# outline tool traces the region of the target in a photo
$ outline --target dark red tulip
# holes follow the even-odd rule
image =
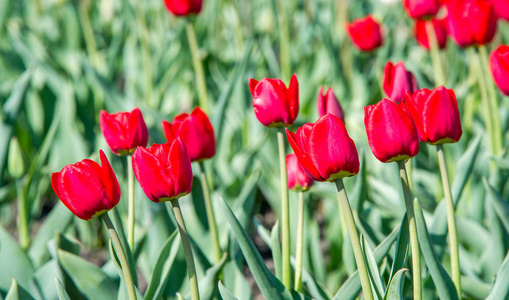
[[[178,137],[173,143],[159,144],[153,144],[150,148],[138,147],[133,156],[133,164],[134,174],[148,198],[155,202],[162,202],[177,199],[190,193],[192,187],[193,175],[190,160],[183,142]]]
[[[291,154],[287,155],[286,159],[287,169],[288,189],[296,191],[307,191],[313,185],[314,181],[306,172],[299,162],[295,154]]]
[[[431,91],[427,89],[418,90],[413,94],[407,93],[404,104],[400,102],[400,105],[407,109],[414,121],[420,140],[427,143],[434,144],[453,143],[458,141],[462,134],[461,122],[455,94],[452,89],[447,89],[441,86]]]
[[[343,122],[337,117],[331,114],[328,114],[318,119],[314,124],[309,123],[297,129],[296,134],[286,130],[288,140],[300,163],[309,176],[315,180],[320,181],[333,181],[337,179],[352,176],[358,173],[359,169],[359,160],[357,151],[354,143],[349,136]]]
[[[323,92],[325,87],[321,87],[318,97],[317,102],[317,108],[320,118],[328,113],[330,113],[340,118],[344,123],[344,113],[340,104],[334,93],[332,88],[329,88],[325,94]]]
[[[404,62],[399,62],[394,65],[390,60],[386,65],[384,71],[383,84],[383,88],[389,99],[397,103],[403,100],[406,92],[408,91],[412,93],[418,89],[417,81],[414,75],[409,71],[407,71],[403,63]]]
[[[406,160],[417,155],[419,148],[419,140],[417,130],[411,116],[402,108],[392,101],[384,98],[376,104],[365,107],[365,115],[364,119],[369,145],[376,158],[385,163],[395,161]]]
[[[189,114],[183,113],[175,117],[172,124],[166,121],[162,121],[162,126],[168,142],[170,143],[179,137],[186,146],[191,162],[204,160],[214,156],[216,149],[216,142],[213,128],[206,114],[198,107]]]
[[[80,219],[87,220],[105,213],[115,207],[119,201],[121,193],[117,179],[106,156],[101,149],[100,154],[101,165],[89,159],[85,159],[72,165],[66,165],[61,172],[56,172],[51,175],[51,185],[58,197],[67,208]]]
[[[439,19],[434,19],[430,20],[416,20],[414,27],[414,36],[418,43],[420,45],[424,48],[429,50],[430,46],[426,29],[426,22],[432,22],[437,42],[440,49],[445,48],[447,41],[447,31],[445,19],[437,20]]]
[[[495,50],[490,54],[489,61],[490,70],[494,80],[497,85],[503,94],[509,96],[509,46],[505,45],[501,45]]]
[[[509,21],[509,0],[492,0],[492,3],[494,7],[495,12],[498,17],[507,21]]]
[[[121,112],[113,114],[110,114],[103,110],[100,112],[100,126],[106,141],[113,152],[118,155],[126,155],[131,153],[139,146],[146,147],[148,140],[148,130],[141,112],[137,107],[130,112]]]
[[[202,8],[202,4],[203,0],[164,0],[164,2],[168,10],[173,14],[177,16],[185,16],[193,14],[199,14]]]
[[[264,126],[273,127],[285,127],[293,124],[298,114],[299,108],[299,89],[296,74],[292,76],[288,89],[280,79],[273,79],[265,78],[259,81],[250,78],[249,86],[253,98],[253,105],[255,114],[257,118]]]
[[[353,44],[358,48],[363,51],[371,51],[376,49],[382,45],[383,41],[380,25],[374,20],[372,16],[369,15],[365,17],[354,21],[350,24],[346,24],[346,29],[349,36]]]
[[[404,8],[407,13],[411,18],[418,19],[434,17],[437,13],[440,7],[440,2],[437,0],[404,0],[403,3]]]

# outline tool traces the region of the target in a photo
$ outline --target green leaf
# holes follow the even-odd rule
[[[408,220],[406,212],[405,212],[400,226],[400,230],[398,235],[398,239],[396,244],[396,248],[393,263],[391,269],[391,274],[389,279],[389,283],[398,271],[402,269],[405,264],[408,252],[409,246],[409,231]]]
[[[507,299],[509,296],[509,253],[508,253],[505,258],[496,276],[496,278],[491,290],[487,298],[485,299],[490,300]]]
[[[397,271],[391,280],[388,286],[387,291],[384,297],[384,300],[402,300],[404,299],[403,295],[404,275],[408,270],[409,269],[404,268]]]
[[[71,300],[71,299],[67,293],[64,287],[58,278],[55,278],[55,282],[57,291],[58,299],[61,300]]]
[[[27,287],[31,287],[30,282],[34,273],[34,269],[27,255],[12,238],[6,230],[0,225],[0,291],[7,292],[12,284],[12,278],[16,278],[17,282],[20,285]]]
[[[128,244],[122,222],[117,208],[113,208],[111,212],[107,214],[111,217],[111,219],[121,243],[121,245],[124,250],[129,266],[135,286],[139,285],[136,272],[136,267],[135,260]]]
[[[271,242],[272,248],[271,246],[273,260],[276,274],[276,277],[280,280],[282,280],[282,253],[280,241],[279,236],[279,220],[277,220],[272,229],[271,234]]]
[[[376,260],[372,251],[363,234],[361,232],[361,245],[363,253],[364,258],[367,266],[372,288],[374,292],[374,295],[376,295],[377,299],[382,299],[382,297],[385,293],[385,289],[378,267]]]
[[[220,293],[223,300],[238,300],[222,283],[220,280],[218,283],[218,288]]]
[[[491,200],[491,203],[494,207],[496,212],[506,231],[509,233],[509,203],[506,202],[502,196],[494,187],[489,184],[485,178],[483,178],[483,183],[485,187],[487,192],[493,196],[491,197],[486,197]]]
[[[29,300],[34,299],[27,291],[27,290],[18,284],[14,278],[13,277],[11,286],[8,293],[5,299],[6,300]]]
[[[212,299],[217,292],[217,287],[218,287],[217,283],[222,270],[224,266],[227,261],[228,253],[224,253],[221,259],[213,266],[206,271],[203,278],[199,281],[200,294],[200,298],[205,299]]]

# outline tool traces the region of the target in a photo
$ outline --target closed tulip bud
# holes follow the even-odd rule
[[[419,45],[428,50],[430,49],[429,41],[426,29],[426,22],[430,22],[423,20],[416,20],[414,27],[414,36]],[[445,19],[437,20],[439,19],[432,19],[431,22],[432,22],[436,37],[438,46],[441,49],[445,48],[447,41],[447,31]]]
[[[255,114],[257,118],[264,126],[273,127],[285,127],[293,124],[298,114],[299,108],[299,99],[298,82],[295,73],[292,77],[288,89],[280,79],[273,79],[265,78],[259,81],[250,78],[249,86],[253,98],[253,105]]]
[[[404,8],[407,13],[411,18],[418,19],[433,17],[436,15],[440,7],[440,2],[437,0],[404,0],[403,3]]]
[[[61,172],[56,172],[52,174],[51,181],[52,188],[65,206],[74,214],[83,220],[87,220],[105,213],[117,205],[120,199],[121,193],[117,179],[110,164],[103,151],[100,149],[100,157],[101,165],[89,159],[85,159],[72,165],[66,165]]]
[[[353,44],[359,49],[363,51],[372,51],[376,49],[382,45],[383,41],[380,25],[374,20],[372,16],[369,15],[365,17],[354,21],[350,24],[346,24],[346,29],[349,36]]]
[[[202,8],[202,4],[203,0],[164,0],[166,7],[173,15],[178,16],[186,16],[194,14],[199,14]]]
[[[357,150],[354,143],[348,134],[344,124],[339,118],[331,114],[328,114],[318,119],[313,125],[309,123],[297,129],[296,134],[286,130],[288,140],[299,162],[310,177],[317,181],[333,181],[337,179],[352,176],[358,173],[359,169],[359,160]]]
[[[490,70],[494,80],[497,85],[503,94],[509,96],[509,46],[505,45],[501,45],[495,50],[490,54],[489,61]]]
[[[148,138],[148,130],[141,112],[137,107],[130,112],[121,112],[113,114],[110,114],[103,110],[100,112],[100,126],[106,141],[113,152],[118,155],[124,155],[131,154],[138,146],[145,147],[147,146]]]
[[[15,179],[19,179],[25,174],[26,170],[26,166],[22,151],[17,138],[13,137],[10,142],[9,147],[8,159],[7,164],[7,170],[10,176]]]
[[[509,21],[509,0],[492,0],[492,3],[494,7],[495,12],[498,17],[507,21]]]
[[[155,202],[163,202],[177,199],[190,193],[192,186],[193,176],[190,159],[184,144],[178,137],[173,143],[159,144],[153,144],[150,148],[138,147],[133,155],[133,168],[135,176],[143,190],[149,199]]]
[[[462,132],[460,116],[455,94],[452,89],[447,89],[441,86],[431,91],[427,89],[423,89],[418,91],[413,94],[407,93],[404,103],[399,104],[409,112],[417,129],[418,134],[421,141],[432,144],[454,143],[460,139]]]
[[[395,103],[387,99],[383,99],[376,104],[365,107],[365,115],[364,119],[369,145],[375,157],[384,163],[405,160],[415,156],[419,150],[419,140],[416,127],[410,115],[402,108]]]
[[[325,88],[321,87],[318,97],[317,102],[317,107],[319,116],[321,117],[329,113],[338,117],[344,122],[344,113],[340,104],[334,93],[332,88],[329,88],[325,94],[323,92]]]
[[[168,142],[172,143],[176,138],[180,138],[185,145],[191,162],[204,160],[214,156],[216,149],[216,142],[213,128],[206,114],[198,107],[191,112],[191,114],[183,113],[175,117],[172,124],[166,121],[162,121],[162,126]]]
[[[287,169],[288,189],[296,191],[305,191],[309,190],[312,185],[313,185],[314,181],[306,172],[299,162],[295,154],[291,154],[287,155],[286,159]]]
[[[383,88],[389,99],[396,103],[402,101],[407,91],[412,93],[418,89],[417,81],[414,75],[409,71],[407,71],[403,63],[404,62],[399,62],[394,65],[390,60],[386,65],[384,71],[383,84]]]

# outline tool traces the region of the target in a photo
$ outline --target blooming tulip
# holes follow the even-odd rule
[[[199,14],[202,8],[202,4],[203,0],[164,0],[166,6],[169,11],[173,14],[177,16],[185,16],[193,14]]]
[[[136,148],[138,146],[146,147],[148,140],[148,130],[141,112],[137,107],[130,112],[121,112],[114,114],[110,114],[103,110],[100,112],[100,126],[107,143],[114,154],[121,155],[126,155],[132,153]]]
[[[395,103],[385,98],[376,104],[365,107],[365,115],[364,119],[369,145],[375,157],[384,163],[409,159],[417,154],[419,150],[419,142],[417,130],[411,116],[402,108]]]
[[[351,40],[357,48],[363,51],[371,51],[381,46],[383,42],[380,25],[374,20],[372,16],[369,15],[361,19],[357,19],[350,24],[346,24],[346,30],[349,35]]]
[[[329,88],[325,95],[323,92],[325,88],[321,87],[318,97],[317,102],[318,113],[320,117],[325,116],[328,112],[340,118],[344,123],[344,113],[340,104],[334,93],[332,88]]]
[[[191,114],[183,113],[175,117],[172,124],[166,121],[162,121],[162,126],[166,137],[169,143],[173,142],[176,138],[180,138],[185,145],[190,158],[191,162],[204,160],[214,156],[216,148],[216,143],[213,128],[206,114],[198,107],[191,112]]]
[[[313,185],[314,181],[306,172],[302,166],[299,162],[296,155],[292,153],[292,154],[287,155],[286,159],[287,169],[288,184],[288,188],[295,191],[306,191]]]
[[[492,0],[492,3],[494,7],[495,12],[499,18],[506,19],[504,20],[509,21],[509,0]]]
[[[191,167],[191,163],[184,144],[178,137],[173,143],[159,144],[153,144],[150,148],[138,147],[133,156],[133,164],[134,174],[148,198],[155,202],[162,202],[177,199],[191,192],[193,176]]]
[[[426,22],[432,22],[438,46],[441,49],[445,48],[447,41],[447,31],[445,19],[437,20],[439,19],[432,19],[431,21],[421,20],[416,20],[414,27],[414,36],[418,43],[424,48],[428,50],[430,49],[429,41],[426,29]]]
[[[495,50],[490,54],[489,61],[491,72],[495,82],[503,94],[508,95],[509,97],[509,46],[505,45],[501,45]]]
[[[431,91],[427,89],[423,89],[418,91],[413,94],[407,93],[404,102],[412,118],[417,129],[418,134],[421,141],[432,144],[439,144],[456,142],[460,139],[462,132],[460,117],[455,94],[452,89],[447,89],[442,86]]]
[[[357,150],[354,143],[348,134],[344,124],[339,118],[331,114],[327,114],[313,124],[308,123],[298,129],[296,133],[286,131],[288,140],[300,163],[309,176],[315,180],[320,181],[333,181],[337,179],[352,176],[358,173],[359,169],[359,160]]]
[[[405,10],[410,17],[416,19],[420,19],[435,16],[440,8],[440,4],[438,0],[404,0],[403,5]]]
[[[121,194],[118,182],[109,162],[102,150],[100,150],[100,155],[101,165],[89,159],[85,159],[72,165],[66,165],[61,172],[56,172],[51,175],[51,184],[58,197],[69,210],[78,217],[84,220],[88,220],[92,218],[103,214],[115,207],[119,201]]]
[[[406,91],[413,92],[418,89],[417,82],[415,76],[409,71],[407,71],[403,63],[404,62],[399,62],[394,65],[390,60],[386,65],[384,71],[383,84],[383,88],[389,99],[395,102],[395,103],[399,103],[404,98]]]
[[[259,81],[250,78],[249,86],[253,98],[253,105],[255,114],[257,118],[264,126],[273,127],[284,127],[292,125],[298,114],[299,108],[299,99],[298,82],[295,73],[292,77],[288,89],[280,79],[273,79],[265,78]]]

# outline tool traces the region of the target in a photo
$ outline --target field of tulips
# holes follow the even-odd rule
[[[509,299],[509,135],[509,0],[145,0],[0,0],[0,299],[336,299]]]

